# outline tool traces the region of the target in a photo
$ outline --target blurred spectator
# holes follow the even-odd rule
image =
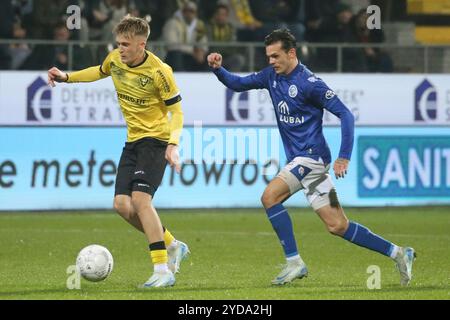
[[[129,4],[128,6],[130,14],[136,16],[150,20],[150,24],[151,30],[150,39],[155,40],[159,39],[162,35],[162,29],[165,23],[172,17],[174,13],[181,9],[189,0],[129,0]],[[205,0],[209,3],[214,3],[216,0]],[[198,6],[196,7],[200,8],[199,1],[194,1]]]
[[[32,27],[28,30],[31,37],[37,39],[51,39],[55,28],[61,20],[62,16],[66,13],[67,8],[71,3],[67,0],[34,0],[33,4]]]
[[[355,42],[355,39],[352,28],[351,23],[353,16],[353,14],[349,6],[344,4],[338,6],[336,17],[336,24],[332,31],[325,35],[325,36],[329,42]]]
[[[248,0],[221,0],[217,3],[220,3],[226,5],[230,8],[230,21],[237,30],[237,41],[260,41],[264,38],[265,34],[262,22],[255,18],[251,9],[250,4]]]
[[[305,0],[284,0],[279,2],[284,3],[285,9],[282,13],[281,18],[283,22],[282,27],[288,28],[295,37],[298,42],[304,41],[306,28],[305,25]]]
[[[368,16],[366,9],[361,9],[359,13],[354,17],[353,27],[357,38],[357,41],[361,43],[380,43],[384,42],[384,34],[382,29],[375,29],[369,30],[366,24]],[[363,50],[368,68],[368,71],[373,72],[381,72],[386,73],[393,72],[393,63],[391,58],[388,53],[381,48],[373,47],[368,47],[363,49]]]
[[[11,0],[11,2],[14,8],[15,14],[22,18],[27,15],[32,14],[33,10],[34,0]]]
[[[304,24],[304,0],[250,0],[251,9],[255,18],[262,23],[262,32],[263,34],[261,40],[268,34],[274,30],[280,28],[289,28],[298,41],[303,41],[305,29]]]
[[[129,13],[134,16],[144,18],[148,21],[150,25],[151,31],[149,38],[151,40],[155,40],[159,39],[162,34],[162,29],[164,24],[168,19],[176,10],[169,5],[170,1],[164,0],[154,0],[150,1],[146,0],[129,0]]]
[[[203,21],[209,21],[212,19],[218,5],[224,5],[228,7],[229,9],[229,4],[225,2],[222,0],[199,0],[197,1],[198,7],[202,10],[199,12],[199,16],[205,20]]]
[[[263,37],[268,34],[272,31],[280,27],[281,23],[281,16],[286,13],[285,11],[287,8],[284,1],[274,0],[249,0],[251,11],[253,15],[256,19],[262,23],[262,29]]]
[[[306,40],[310,42],[324,42],[323,36],[335,27],[336,23],[335,21],[337,14],[339,2],[336,0],[323,0],[319,1],[315,0],[305,0],[306,21],[306,25],[307,29],[306,34],[307,35]]]
[[[62,70],[69,70],[69,61],[68,46],[65,44],[58,44],[56,45],[36,45],[31,53],[20,68],[24,70],[46,70],[53,65]],[[73,49],[73,63],[74,61],[73,69],[80,69],[85,67],[90,63],[89,51],[85,48],[74,46]],[[54,33],[53,40],[65,42],[70,41],[71,34],[66,26],[65,21],[61,21],[54,29]]]
[[[225,42],[236,41],[236,31],[229,21],[229,7],[223,4],[219,4],[216,8],[214,14],[207,27],[208,35],[208,40],[212,42]],[[231,71],[237,72],[242,71],[242,67],[244,66],[245,60],[244,56],[238,52],[236,48],[224,46],[226,47],[213,47],[209,50],[212,52],[220,52],[223,57],[223,65]]]
[[[14,14],[13,6],[9,0],[4,3],[2,3],[2,7],[0,11],[0,39],[11,39],[13,36]],[[4,45],[0,44],[0,69],[11,69],[11,57],[9,52],[8,45]]]
[[[15,18],[18,19],[15,21],[20,21],[21,26],[26,30],[27,37],[29,37],[30,33],[30,29],[34,28],[33,21],[33,17],[34,0],[12,0],[11,2],[13,6]]]
[[[63,45],[36,45],[32,53],[24,63],[21,68],[27,70],[44,70],[48,68],[53,65],[62,70],[68,70],[68,49],[67,45],[61,44]],[[69,31],[66,27],[65,22],[60,22],[54,29],[54,35],[53,40],[66,41],[70,40],[70,35]]]
[[[113,28],[127,13],[126,0],[90,0],[86,2],[87,19],[89,26],[89,39],[91,40],[108,41],[115,44],[115,39],[112,32]],[[104,44],[96,46],[90,46],[92,59],[97,63],[101,62],[105,58],[108,53],[108,48]]]
[[[326,12],[326,15],[319,15],[319,19],[313,20],[313,33],[315,41],[331,43],[354,43],[358,41],[354,31],[353,23],[353,14],[349,6],[341,3],[331,2],[327,1],[325,7],[319,7],[319,12]],[[366,61],[362,48],[342,48],[342,72],[367,72],[367,66]],[[337,48],[317,48],[313,63],[314,67],[323,72],[333,72],[338,71],[337,59],[338,55]],[[329,16],[334,10],[334,16]],[[311,26],[311,20],[309,25]]]
[[[176,71],[197,71],[206,70],[206,65],[207,41],[206,28],[204,22],[197,18],[197,5],[193,2],[187,2],[181,10],[177,11],[169,21],[163,26],[163,39],[166,43],[168,52],[165,61]]]
[[[89,6],[87,10],[89,14],[88,18],[90,34],[90,39],[95,40],[114,41],[112,32],[113,28],[127,13],[126,0],[93,0],[86,3]]]
[[[367,10],[367,7],[371,5],[371,1],[369,0],[340,0],[342,3],[349,6],[353,14],[357,14],[358,13],[362,10]]]
[[[31,54],[32,50],[28,44],[26,42],[22,43],[12,44],[9,47],[9,51],[11,58],[11,69],[19,69],[20,67],[30,54]],[[21,26],[21,22],[17,19],[13,26],[13,39],[25,39],[27,34],[25,29]]]
[[[354,32],[354,25],[353,27],[354,16],[349,5],[343,4],[338,5],[337,20],[337,31],[334,39],[332,35],[329,42],[346,43],[353,43],[358,42],[357,38]],[[344,48],[342,51],[342,72],[367,72],[367,64],[364,56],[364,52],[362,48]]]

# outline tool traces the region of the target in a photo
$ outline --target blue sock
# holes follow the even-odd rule
[[[380,253],[387,256],[391,256],[392,250],[396,247],[392,243],[373,233],[367,228],[360,224],[350,221],[349,226],[347,230],[343,236],[343,238],[353,243],[358,245]]]
[[[267,215],[282,245],[286,258],[292,257],[298,254],[297,247],[293,231],[292,223],[288,213],[282,204],[277,204],[266,210]]]

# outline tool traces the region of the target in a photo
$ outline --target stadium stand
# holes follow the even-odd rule
[[[262,1],[244,0],[179,0],[157,1],[131,0],[65,0],[61,1],[39,0],[13,0],[0,2],[0,70],[39,70],[54,64],[71,69],[75,69],[98,63],[115,44],[110,27],[127,14],[146,18],[152,29],[149,46],[160,57],[169,61],[176,71],[205,71],[205,64],[200,62],[208,51],[220,49],[226,53],[226,65],[237,71],[252,71],[260,68],[266,64],[262,41],[267,32],[276,28],[287,27],[294,33],[301,44],[299,52],[301,59],[320,72],[448,72],[450,68],[450,1],[430,0],[371,0],[356,1],[352,0],[266,0]],[[381,8],[382,29],[361,31],[368,17],[366,7],[373,4]],[[69,5],[78,5],[81,10],[81,28],[65,32],[61,30],[69,15],[66,10]],[[190,23],[186,24],[182,14],[185,5],[195,8],[195,15]],[[182,30],[190,30],[195,25],[190,41],[181,37]],[[218,19],[225,19],[226,28],[218,29]],[[224,18],[218,17],[218,7],[224,11]],[[55,55],[59,57],[60,62],[55,61]],[[76,64],[73,56],[77,55]]]

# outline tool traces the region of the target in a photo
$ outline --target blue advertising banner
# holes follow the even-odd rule
[[[0,127],[0,210],[107,209],[112,209],[115,177],[118,162],[126,137],[126,129],[122,127],[107,128],[103,127]],[[180,145],[180,154],[183,161],[182,170],[179,175],[167,166],[162,184],[156,193],[154,203],[157,208],[261,207],[260,198],[265,187],[286,163],[283,147],[276,127],[207,127],[196,126],[184,128]],[[450,204],[450,128],[390,128],[357,128],[352,159],[347,177],[335,181],[339,198],[343,206],[368,206]],[[327,128],[323,130],[335,159],[340,146],[340,128]],[[303,193],[299,191],[286,202],[286,206],[308,206]]]
[[[358,194],[361,198],[370,197],[433,197],[449,197],[450,189],[450,138],[446,136],[359,136],[358,141]]]

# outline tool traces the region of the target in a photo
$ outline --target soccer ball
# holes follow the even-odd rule
[[[76,266],[80,273],[83,278],[90,281],[95,282],[101,281],[107,278],[112,271],[113,267],[113,258],[111,254],[108,249],[103,246],[95,244],[92,244],[82,249],[79,253],[76,260]]]

